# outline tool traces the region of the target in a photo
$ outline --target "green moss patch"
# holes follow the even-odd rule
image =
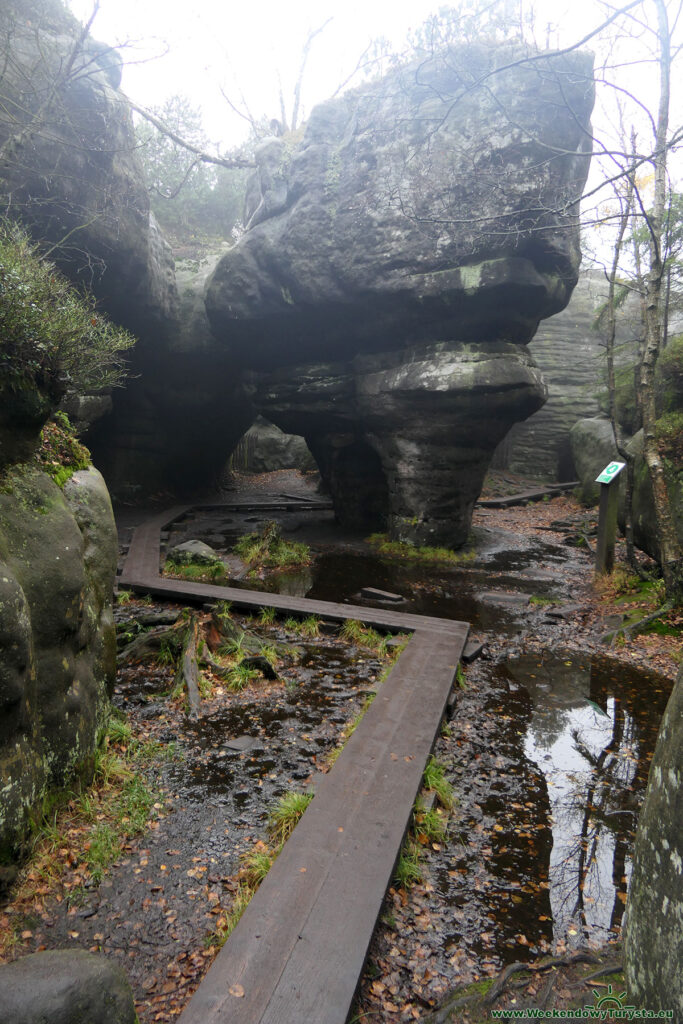
[[[35,461],[61,488],[75,472],[90,467],[91,457],[89,450],[78,440],[66,414],[57,412],[54,419],[44,425],[40,435],[40,442],[35,454]]]
[[[473,561],[476,556],[475,550],[461,551],[455,551],[442,547],[416,546],[407,542],[393,541],[385,534],[377,534],[370,535],[367,541],[379,554],[400,559],[419,562],[461,564]]]

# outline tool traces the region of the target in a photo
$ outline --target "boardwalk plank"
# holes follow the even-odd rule
[[[159,577],[160,529],[187,509],[179,508],[157,515],[134,533],[121,581],[132,589],[182,601],[230,600],[239,607],[271,606],[282,612],[321,616],[338,622],[353,618],[380,628],[415,632],[330,773],[322,777],[313,800],[232,934],[179,1020],[184,1024],[345,1024],[374,928],[456,672],[469,629],[467,623],[376,609]]]
[[[321,1024],[344,1024],[368,947],[452,682],[466,630],[450,639],[417,632],[331,771],[319,784],[315,798],[243,916],[239,924],[181,1018],[181,1024],[296,1024],[309,1020]],[[236,998],[231,990],[245,993]]]
[[[522,492],[510,495],[487,499],[480,499],[477,503],[477,507],[485,509],[506,508],[525,504],[531,501],[539,501],[546,497],[553,498],[564,492],[573,490],[580,484],[579,480],[562,483],[552,483]]]
[[[395,631],[412,631],[418,629],[429,629],[435,632],[451,632],[458,623],[454,620],[398,612],[388,608],[370,608],[366,606],[323,601],[258,591],[158,577],[139,578],[131,574],[121,577],[121,582],[134,591],[143,592],[163,599],[191,602],[230,601],[236,608],[250,609],[272,607],[284,614],[313,615],[340,622],[355,619],[377,628]]]
[[[130,545],[119,581],[119,586],[125,586],[139,578],[154,577],[159,576],[160,544],[160,532],[167,524],[177,518],[187,510],[188,506],[177,506],[156,515],[134,530]]]

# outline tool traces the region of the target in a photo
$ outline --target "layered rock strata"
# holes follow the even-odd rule
[[[548,402],[527,420],[514,426],[497,452],[493,463],[496,468],[507,469],[524,476],[548,480],[572,480],[577,474],[571,458],[569,432],[577,421],[597,416],[601,410],[600,389],[605,377],[605,340],[598,323],[599,314],[607,299],[607,283],[603,272],[582,269],[577,285],[565,310],[541,323],[528,349],[542,372],[548,391]],[[640,329],[640,311],[638,297],[634,294],[617,310],[616,362],[622,365],[635,357]]]
[[[207,288],[207,311],[215,335],[250,373],[254,404],[284,431],[303,434],[332,493],[340,519],[365,529],[388,522],[394,536],[420,543],[462,544],[467,536],[470,514],[493,450],[512,425],[542,406],[546,390],[525,348],[541,320],[565,307],[576,281],[579,260],[576,206],[588,170],[588,123],[593,97],[590,59],[585,55],[528,54],[516,48],[476,45],[436,54],[314,109],[301,143],[270,139],[257,152],[258,174],[249,191],[250,230],[221,260]]]

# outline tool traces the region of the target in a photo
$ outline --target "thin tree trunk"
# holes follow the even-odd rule
[[[664,463],[658,448],[656,432],[655,370],[662,343],[663,317],[663,290],[664,258],[662,250],[664,231],[664,218],[667,190],[667,149],[670,100],[671,56],[667,9],[665,0],[654,0],[658,21],[660,85],[660,94],[654,153],[655,187],[653,209],[648,221],[650,236],[650,265],[646,283],[645,345],[640,371],[639,389],[642,405],[644,440],[643,454],[649,473],[652,487],[661,567],[664,578],[667,597],[676,602],[683,601],[683,572],[681,547],[676,533],[666,481]]]
[[[616,280],[621,259],[625,233],[633,212],[634,202],[634,170],[627,177],[626,195],[620,196],[621,208],[617,237],[615,244],[612,264],[608,278],[608,318],[606,342],[606,354],[609,413],[616,449],[620,457],[626,462],[627,468],[625,486],[625,534],[628,564],[633,570],[637,568],[633,535],[632,506],[634,471],[634,460],[632,455],[626,450],[618,423],[616,403],[616,385],[614,361],[614,353],[616,334]]]

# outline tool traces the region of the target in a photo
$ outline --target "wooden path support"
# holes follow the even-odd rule
[[[617,527],[619,490],[618,481],[621,473],[627,464],[615,460],[610,462],[598,476],[595,482],[600,484],[600,495],[598,529],[595,568],[597,574],[608,572],[613,570]]]
[[[538,501],[547,496],[554,497],[564,492],[573,490],[580,485],[580,481],[570,481],[572,482],[548,484],[512,495],[480,500],[476,503],[478,508],[506,508],[526,504],[531,501]]]
[[[288,613],[313,614],[336,621],[355,618],[381,628],[413,632],[412,637],[332,769],[316,785],[316,795],[180,1018],[178,1024],[346,1024],[376,922],[407,830],[424,771],[441,722],[468,634],[468,623],[378,609],[160,578],[158,574],[160,528],[184,510],[173,510],[137,528],[120,582],[128,588],[178,600],[230,600],[243,607],[269,606]]]

